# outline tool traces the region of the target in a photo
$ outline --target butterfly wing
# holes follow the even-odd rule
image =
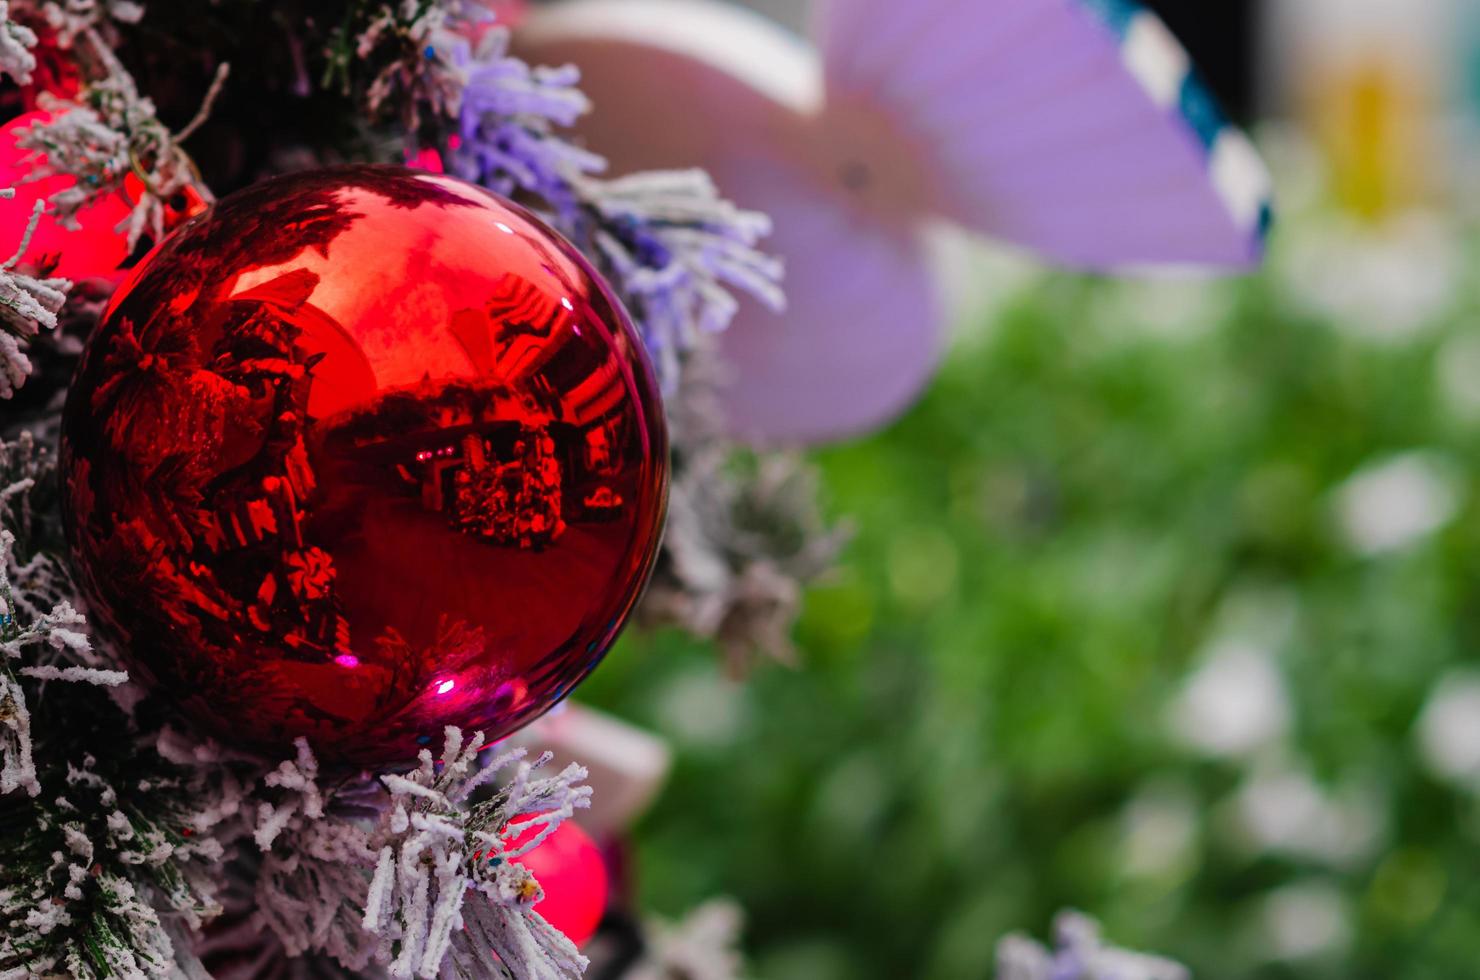
[[[1239,268],[1259,260],[1269,216],[1269,177],[1247,138],[1228,123],[1193,71],[1189,57],[1157,17],[1127,0],[824,0],[817,21],[828,107],[867,104],[896,122],[898,140],[917,147],[939,213],[976,231],[1022,245],[1067,264],[1101,270],[1151,264],[1196,264]]]
[[[776,232],[764,245],[787,261],[788,311],[779,316],[747,300],[719,343],[725,369],[732,377],[722,395],[732,432],[760,443],[814,442],[852,434],[882,423],[906,406],[930,377],[945,342],[944,318],[919,240],[916,216],[891,217],[868,213],[819,174],[808,148],[822,91],[820,62],[807,44],[760,17],[726,4],[688,0],[583,0],[534,10],[515,35],[516,51],[537,64],[577,63],[595,107],[579,128],[584,141],[611,160],[613,172],[696,166],[710,170],[726,197],[772,216]]]

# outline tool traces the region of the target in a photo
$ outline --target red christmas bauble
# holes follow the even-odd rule
[[[538,846],[516,860],[534,874],[545,895],[534,907],[539,914],[577,945],[582,945],[595,934],[607,907],[609,880],[605,860],[599,848],[589,835],[572,820],[566,820]],[[529,840],[540,828],[535,826],[512,839],[511,846],[517,847]]]
[[[55,261],[55,275],[77,280],[94,277],[118,280],[126,274],[118,268],[128,256],[126,235],[117,228],[130,216],[131,206],[121,195],[109,194],[77,213],[78,229],[63,228],[49,213],[41,217],[23,260],[33,266]],[[75,185],[75,177],[57,175],[34,181],[25,180],[32,168],[22,162],[30,153],[16,146],[16,138],[34,123],[51,118],[47,112],[37,111],[24,114],[0,127],[0,187],[15,187],[16,197],[0,203],[0,214],[4,214],[4,248],[13,251],[33,213],[34,203]]]
[[[116,293],[84,353],[64,414],[61,459],[70,550],[94,622],[115,639],[134,670],[205,728],[231,743],[278,751],[303,734],[323,757],[366,764],[410,757],[452,724],[497,738],[528,722],[564,697],[603,657],[632,609],[654,561],[667,496],[667,434],[649,362],[625,314],[578,251],[521,208],[457,179],[391,167],[353,166],[275,178],[229,196],[170,236],[143,260]]]

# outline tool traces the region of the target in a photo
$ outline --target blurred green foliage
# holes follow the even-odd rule
[[[1446,317],[1415,335],[1379,342],[1349,334],[1306,309],[1274,276],[1211,286],[1173,329],[1153,327],[1138,312],[1157,292],[1098,279],[1042,277],[960,341],[922,403],[885,433],[819,454],[831,510],[858,527],[838,574],[811,593],[797,633],[805,663],[796,671],[765,665],[741,686],[725,681],[715,652],[675,634],[628,638],[582,691],[583,699],[671,736],[679,757],[670,787],[636,832],[638,890],[644,906],[673,915],[714,894],[734,894],[747,908],[752,975],[769,980],[990,977],[994,941],[1013,929],[1045,933],[1054,910],[1070,905],[1100,917],[1116,942],[1182,958],[1199,978],[1463,978],[1480,972],[1480,810],[1474,798],[1426,774],[1411,729],[1438,677],[1455,664],[1480,662],[1480,509],[1472,495],[1480,422],[1455,406],[1439,382],[1448,345],[1480,329],[1474,298],[1462,287]],[[1298,765],[1327,790],[1360,785],[1373,832],[1353,852],[1333,857],[1250,846],[1238,830],[1233,801],[1253,762],[1203,757],[1170,733],[1168,706],[1225,622],[1288,617],[1274,651],[1291,695],[1290,733],[1265,753]],[[1333,516],[1333,492],[1362,465],[1413,448],[1434,451],[1459,470],[1461,505],[1445,528],[1389,555],[1363,557],[1344,542]],[[1269,899],[1289,885],[1337,896],[1341,929],[1303,956],[1281,956],[1271,932],[1318,929]],[[1190,828],[1149,826],[1153,862],[1132,860],[1129,825],[1139,800],[1189,800]]]

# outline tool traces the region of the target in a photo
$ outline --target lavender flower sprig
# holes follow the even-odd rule
[[[681,355],[704,333],[725,329],[739,308],[731,288],[749,293],[774,310],[784,305],[781,263],[756,248],[771,229],[768,217],[738,208],[721,197],[705,174],[688,171],[638,174],[610,181],[596,177],[606,169],[605,159],[559,135],[591,107],[578,87],[579,71],[574,67],[533,67],[508,53],[509,34],[458,0],[407,2],[383,12],[364,29],[357,49],[365,56],[393,36],[406,52],[371,81],[366,97],[377,110],[395,93],[409,106],[402,115],[419,120],[418,106],[427,107],[452,122],[447,158],[453,173],[503,194],[533,197],[555,226],[597,262],[633,314],[667,391],[676,387]]]

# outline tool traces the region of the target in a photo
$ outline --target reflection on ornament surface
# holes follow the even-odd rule
[[[451,723],[499,738],[552,706],[591,670],[616,637],[652,567],[666,496],[666,432],[650,368],[628,320],[578,252],[524,211],[457,179],[394,168],[344,167],[274,179],[224,199],[151,252],[120,289],[89,345],[68,400],[61,449],[70,545],[92,616],[118,643],[134,668],[198,722],[234,743],[279,748],[306,734],[322,756],[366,763],[408,758]]]

